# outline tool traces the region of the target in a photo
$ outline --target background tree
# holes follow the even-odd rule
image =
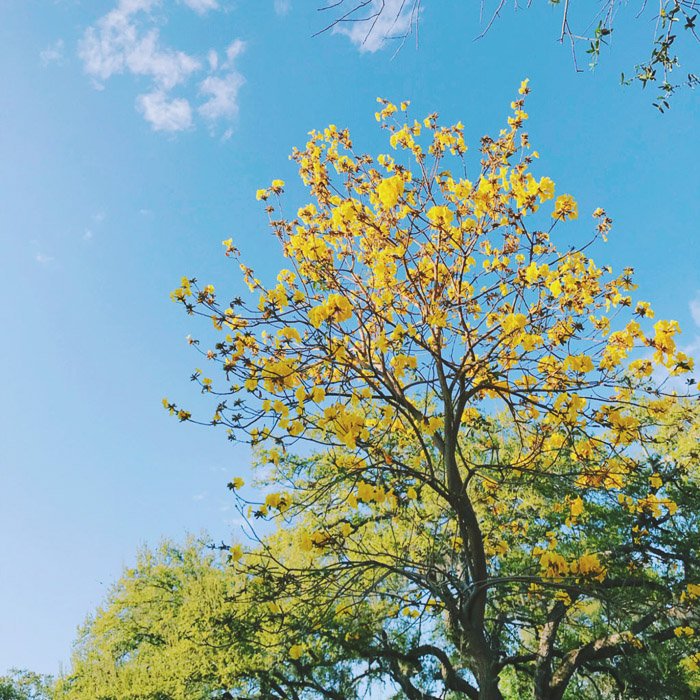
[[[8,674],[0,677],[0,700],[48,700],[53,697],[51,690],[53,685],[53,681],[51,677],[24,670],[11,670]]]
[[[265,577],[247,575],[225,563],[237,561],[236,547],[223,559],[202,543],[191,539],[182,547],[166,541],[155,550],[142,550],[134,567],[126,570],[101,608],[85,624],[76,645],[70,673],[58,681],[54,696],[59,700],[230,700],[234,698],[328,698],[336,700],[357,698],[368,688],[376,674],[361,660],[341,652],[332,639],[355,635],[365,625],[372,624],[372,618],[355,608],[353,617],[337,615],[321,625],[317,614],[301,600],[283,617],[275,589]],[[284,534],[274,537],[278,552],[285,550]],[[294,630],[304,630],[304,637],[293,635]],[[320,654],[308,655],[313,645]]]
[[[441,126],[435,113],[421,121],[393,121],[409,107],[382,102],[377,118],[387,130],[393,155],[355,154],[349,133],[334,126],[312,134],[305,149],[292,153],[313,199],[291,219],[281,218],[274,203],[285,185],[281,180],[258,192],[290,265],[268,286],[243,264],[244,279],[258,302],[219,303],[214,287],[185,279],[172,296],[191,313],[205,315],[223,335],[204,355],[223,375],[217,382],[197,371],[193,379],[219,399],[211,423],[225,425],[232,440],[248,439],[272,466],[271,482],[279,488],[253,509],[258,517],[278,516],[298,527],[298,547],[315,554],[315,561],[292,567],[269,551],[269,570],[309,605],[330,610],[339,600],[370,601],[384,612],[380,643],[370,644],[366,655],[388,665],[406,697],[423,697],[437,673],[446,691],[473,698],[501,698],[504,678],[526,679],[536,698],[552,700],[596,676],[615,678],[619,658],[653,653],[660,644],[693,671],[694,599],[698,591],[696,523],[683,491],[690,478],[687,463],[660,461],[659,441],[678,424],[679,396],[656,381],[660,371],[674,380],[692,369],[692,360],[676,347],[677,322],[656,321],[649,302],[631,300],[632,271],[598,267],[586,252],[593,240],[561,251],[556,244],[559,224],[578,217],[576,201],[569,194],[556,195],[553,181],[530,173],[536,157],[524,132],[524,99],[516,100],[507,127],[495,138],[483,138],[479,168],[467,162],[461,124]],[[612,221],[599,208],[594,240],[608,236]],[[165,406],[185,422],[191,413],[164,399]],[[230,240],[224,242],[228,256],[237,254]]]
[[[699,81],[698,76],[691,71],[687,71],[682,79],[677,78],[682,65],[678,52],[682,50],[685,60],[694,55],[699,39],[696,26],[698,10],[696,0],[663,0],[652,8],[644,2],[630,4],[619,0],[608,0],[594,7],[569,0],[547,0],[561,12],[561,26],[558,41],[569,45],[575,70],[580,71],[581,53],[585,54],[590,67],[595,68],[605,46],[612,38],[618,24],[618,14],[633,13],[638,21],[653,19],[654,23],[650,33],[651,49],[640,50],[639,61],[629,77],[622,73],[622,82],[654,86],[658,90],[654,106],[663,111],[669,107],[668,100],[680,85],[695,87]],[[418,28],[423,9],[430,4],[424,0],[336,0],[318,8],[326,16],[331,15],[321,33],[331,30],[347,33],[364,45],[379,46],[386,41],[395,41],[399,47],[413,34],[418,42]],[[490,31],[501,14],[507,9],[505,0],[488,3],[482,0],[479,12],[481,24],[478,39]],[[514,9],[522,9],[516,1]]]

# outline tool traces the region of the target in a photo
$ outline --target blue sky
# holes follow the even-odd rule
[[[633,10],[619,16],[615,40],[595,72],[574,73],[569,50],[558,43],[560,11],[541,2],[529,11],[507,12],[480,41],[478,3],[423,2],[418,49],[412,36],[401,49],[353,31],[311,37],[325,22],[313,0],[11,0],[0,7],[0,79],[0,241],[6,302],[0,307],[4,375],[0,419],[0,670],[14,666],[52,673],[68,661],[76,629],[142,544],[204,530],[225,540],[237,526],[225,484],[234,475],[246,475],[249,455],[216,431],[177,424],[160,407],[163,396],[191,405],[197,398],[188,376],[199,363],[184,337],[204,330],[169,301],[168,294],[184,273],[235,291],[238,268],[222,255],[221,241],[232,236],[252,267],[272,275],[279,258],[254,191],[278,177],[286,180],[289,210],[306,202],[287,156],[293,145],[303,145],[307,131],[333,123],[350,127],[357,148],[371,152],[385,147],[373,116],[376,96],[410,100],[417,117],[437,110],[448,120],[462,120],[474,151],[482,134],[500,129],[521,79],[529,76],[534,91],[528,102],[530,139],[541,154],[538,169],[579,200],[580,220],[565,230],[580,238],[588,234],[592,209],[602,205],[616,221],[609,245],[595,253],[597,262],[636,268],[641,298],[652,301],[660,317],[678,318],[684,329],[683,344],[700,349],[700,308],[698,92],[685,91],[665,116],[652,109],[648,92],[619,86],[619,75],[644,57],[654,28],[649,17],[634,21]]]

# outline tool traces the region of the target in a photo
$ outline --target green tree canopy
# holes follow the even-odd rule
[[[7,674],[0,677],[0,700],[50,700],[52,696],[53,679],[51,677],[24,670],[12,670]]]
[[[282,616],[278,592],[270,578],[245,574],[226,564],[230,557],[219,555],[193,539],[181,546],[165,541],[157,549],[140,551],[135,567],[126,570],[102,606],[84,625],[76,644],[70,673],[57,681],[56,700],[209,700],[216,698],[357,698],[376,674],[361,660],[347,655],[320,626],[317,611],[299,599],[295,607]],[[359,608],[353,618],[337,616],[332,622],[335,635],[351,636],[364,626],[375,622]],[[312,640],[319,654],[312,659],[301,659]],[[282,532],[274,538],[276,548],[283,552],[285,536]]]

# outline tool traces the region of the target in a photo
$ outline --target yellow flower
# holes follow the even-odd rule
[[[277,508],[281,502],[282,498],[281,494],[275,493],[271,493],[266,496],[265,503],[268,507]]]
[[[393,208],[397,203],[404,190],[405,183],[399,174],[392,177],[384,179],[378,184],[376,189],[378,197],[382,205],[383,209],[387,210]]]
[[[245,483],[243,479],[240,477],[235,477],[232,481],[231,483],[233,487],[233,489],[239,489],[243,487]]]
[[[431,223],[436,227],[446,227],[450,225],[454,217],[454,213],[446,206],[433,206],[427,213],[427,217]]]
[[[352,314],[352,307],[349,300],[344,296],[337,294],[330,294],[326,306],[330,309],[329,318],[337,322],[345,321],[351,318]]]
[[[538,184],[537,193],[541,202],[543,202],[553,198],[555,190],[555,184],[550,178],[546,177],[542,177]]]
[[[578,497],[570,502],[570,511],[572,516],[575,517],[579,516],[583,513],[584,509],[584,504],[583,500],[579,497]]]
[[[291,646],[289,650],[289,654],[290,658],[296,660],[300,658],[304,652],[304,645],[296,644]]]
[[[276,360],[272,360],[267,363],[263,369],[262,377],[266,391],[276,391],[294,388],[298,385],[300,381],[295,369],[294,362],[286,358]]]
[[[692,583],[687,585],[686,590],[681,595],[681,601],[690,600],[695,600],[700,598],[700,584]]]
[[[700,653],[682,659],[679,663],[682,667],[690,673],[694,673],[700,670]]]
[[[509,314],[501,320],[501,325],[505,334],[509,334],[514,331],[523,329],[527,323],[527,317],[523,314]]]
[[[301,337],[298,330],[292,327],[284,327],[278,331],[278,335],[283,339],[300,341]]]
[[[314,307],[308,311],[309,322],[317,329],[325,320],[334,321],[338,323],[348,320],[352,317],[352,307],[350,301],[345,297],[338,294],[330,294],[327,300],[322,305]]]
[[[583,554],[572,566],[572,571],[586,577],[594,578],[601,581],[605,578],[607,571],[600,561],[597,554],[593,553],[594,554]]]
[[[654,316],[654,312],[651,308],[649,302],[641,301],[636,304],[635,310],[635,314],[642,317],[653,318]]]
[[[569,572],[569,567],[563,556],[553,551],[545,551],[540,558],[540,564],[543,575],[549,578],[553,578],[565,575]]]
[[[320,326],[328,317],[327,308],[323,305],[322,305],[311,308],[308,313],[308,317],[310,322],[315,328],[319,328]]]
[[[571,355],[566,358],[563,364],[564,370],[569,369],[577,373],[584,373],[593,371],[594,367],[592,360],[588,355]]]
[[[560,196],[556,199],[554,212],[552,213],[552,217],[558,220],[575,219],[578,217],[578,210],[577,203],[571,195],[565,194]]]

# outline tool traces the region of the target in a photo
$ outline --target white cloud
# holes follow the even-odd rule
[[[92,230],[88,228],[86,228],[82,237],[84,241],[89,241],[93,239],[94,235]]]
[[[53,257],[40,253],[36,253],[35,258],[36,262],[42,265],[46,265],[52,262],[54,259]]]
[[[134,18],[137,13],[150,11],[155,4],[155,0],[120,0],[115,8],[99,19],[95,24],[86,30],[78,48],[78,54],[84,63],[85,71],[95,79],[105,80],[116,74],[123,73],[126,68],[128,56],[138,41],[138,27]]]
[[[223,67],[231,67],[236,58],[244,51],[246,46],[245,42],[239,39],[236,39],[227,47],[226,52],[226,61]]]
[[[686,347],[682,348],[683,351],[695,360],[696,365],[694,375],[696,381],[700,382],[700,335],[696,332],[692,340]],[[700,328],[700,290],[689,304],[689,308],[692,319],[696,327]]]
[[[386,44],[388,39],[405,36],[410,32],[415,21],[415,3],[411,0],[372,0],[368,6],[361,9],[364,14],[355,13],[347,19],[352,21],[341,21],[335,26],[333,31],[347,36],[358,47],[361,52],[375,52],[383,48]],[[357,21],[366,18],[366,21]]]
[[[210,98],[198,107],[199,113],[206,119],[212,121],[224,118],[232,118],[238,113],[238,91],[245,81],[238,72],[232,72],[222,77],[216,76],[209,76],[200,83],[200,93]]]
[[[211,71],[215,71],[217,69],[219,60],[218,54],[214,49],[210,49],[207,55],[208,64]]]
[[[275,13],[279,16],[286,16],[289,12],[291,8],[291,0],[274,0],[274,9]]]
[[[185,130],[192,126],[192,110],[189,101],[184,98],[169,98],[166,92],[161,90],[137,96],[137,106],[146,120],[150,123],[154,130],[159,131],[173,132]]]
[[[700,292],[698,292],[695,298],[690,302],[689,307],[692,318],[696,326],[700,327]]]
[[[154,29],[143,32],[134,16],[137,12],[149,11],[154,4],[152,0],[122,0],[117,7],[99,20],[96,25],[87,29],[79,47],[79,56],[83,60],[86,72],[94,78],[104,81],[116,74],[127,72],[152,78],[158,87],[168,90],[179,84],[200,67],[199,61],[186,53],[160,47],[159,42],[159,31]]]
[[[210,10],[214,10],[218,9],[219,5],[217,0],[182,0],[189,8],[200,14],[203,14]]]
[[[233,69],[234,60],[245,50],[245,43],[237,39],[226,48],[226,60],[223,65],[222,69],[230,69],[228,73],[221,75],[210,75],[199,84],[199,93],[207,98],[204,103],[199,106],[198,110],[201,116],[211,122],[221,119],[232,119],[238,112],[238,93],[245,80],[239,72]]]
[[[221,65],[216,49],[209,49],[204,58],[164,45],[159,30],[153,23],[162,19],[163,12],[154,13],[164,7],[164,0],[118,0],[116,6],[86,30],[79,44],[78,53],[83,62],[85,72],[95,80],[96,87],[102,89],[106,81],[116,75],[129,75],[150,80],[150,88],[135,97],[137,109],[155,131],[174,132],[190,129],[194,125],[192,104],[199,96],[203,100],[196,111],[211,124],[216,120],[233,118],[238,112],[238,91],[245,81],[239,72],[233,69],[233,62],[245,47],[244,41],[234,40],[224,52],[225,57]],[[179,0],[199,14],[220,8],[218,0]],[[193,89],[192,76],[206,69],[209,75],[196,81],[197,95],[173,95],[173,89],[183,92]]]
[[[63,39],[59,39],[48,46],[40,52],[39,57],[43,66],[47,66],[52,63],[62,63],[64,56],[64,49],[65,47]]]
[[[153,8],[161,3],[161,0],[119,0],[117,8],[127,14],[132,14],[141,11],[149,11]]]
[[[152,77],[156,84],[163,89],[169,90],[182,82],[192,73],[200,68],[200,62],[182,51],[163,50],[158,47],[158,30],[151,30],[139,41],[134,45],[125,57],[128,69],[134,74]]]

